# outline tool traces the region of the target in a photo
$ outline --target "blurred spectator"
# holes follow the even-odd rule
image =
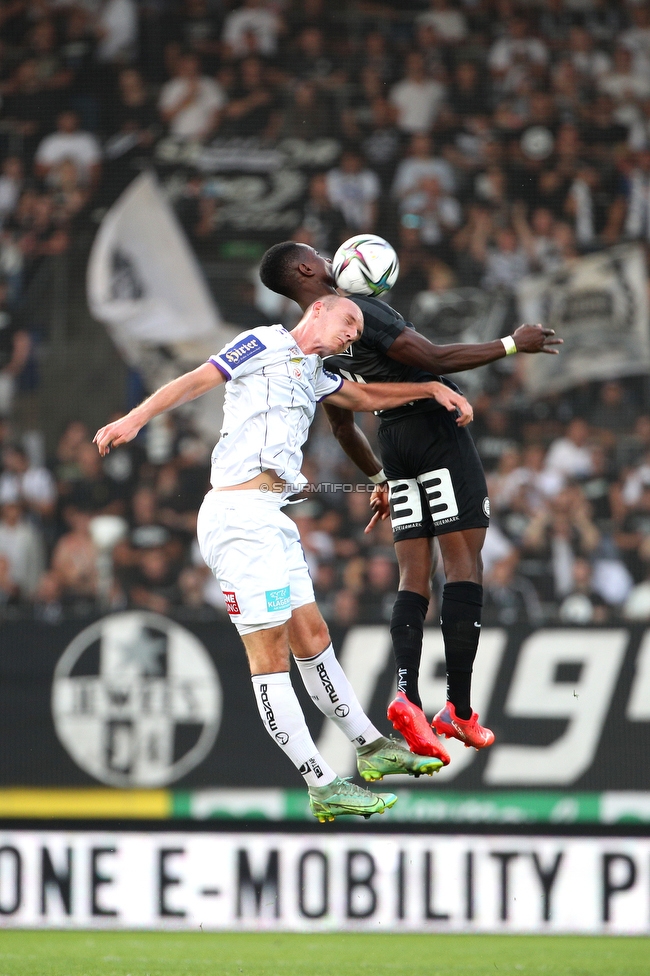
[[[122,585],[127,595],[129,606],[142,608],[165,614],[175,605],[181,603],[181,594],[178,582],[178,567],[174,564],[169,548],[170,536],[165,528],[153,528],[146,533],[140,533],[137,559],[134,565],[122,574]]]
[[[313,81],[299,81],[294,84],[291,91],[287,94],[283,113],[277,115],[281,125],[280,135],[284,137],[306,139],[312,139],[325,137],[332,134],[332,115],[328,99]]]
[[[395,71],[395,59],[385,36],[378,30],[368,32],[363,41],[363,48],[358,63],[360,71],[367,67],[374,71],[384,84],[388,84],[394,79]]]
[[[515,550],[508,555],[494,562],[484,581],[484,600],[482,621],[484,625],[509,627],[515,624],[526,624],[530,626],[539,626],[543,621],[542,607],[532,582],[516,571],[520,557]]]
[[[72,480],[60,484],[61,503],[71,505],[83,512],[117,514],[123,514],[123,502],[119,499],[114,482],[104,473],[102,461],[95,446],[90,443],[82,443],[77,449],[75,457],[78,474]]]
[[[6,283],[0,280],[0,417],[6,417],[11,415],[15,395],[16,381],[27,363],[31,347],[31,340],[27,331],[20,327],[14,314],[8,309],[8,287]]]
[[[37,148],[35,159],[35,172],[41,177],[47,180],[58,165],[67,159],[75,163],[81,182],[93,190],[98,186],[101,173],[101,151],[97,140],[91,133],[80,131],[80,119],[74,111],[64,111],[57,118],[57,131],[44,138]]]
[[[6,556],[0,554],[0,608],[12,602],[17,601],[19,592],[18,587],[11,574],[11,566],[9,561]]]
[[[348,148],[343,153],[338,167],[331,169],[326,175],[328,196],[332,206],[341,210],[348,229],[352,232],[372,232],[375,227],[378,211],[377,203],[381,189],[379,180],[376,174],[364,164],[364,160],[360,152]]]
[[[41,576],[45,567],[45,555],[42,539],[35,525],[24,517],[22,506],[19,502],[5,502],[0,507],[0,555],[5,557],[8,563],[10,577],[17,588],[20,600],[28,600],[34,597]]]
[[[593,37],[590,32],[583,27],[577,25],[572,27],[569,33],[568,46],[570,60],[579,74],[585,76],[589,82],[593,82],[607,73],[611,67],[611,60],[605,52],[597,48]]]
[[[126,68],[119,72],[116,99],[111,107],[110,134],[104,149],[108,167],[108,178],[113,181],[113,192],[117,194],[133,176],[130,164],[139,157],[147,157],[151,154],[156,136],[160,128],[154,105],[141,73],[136,68]]]
[[[298,36],[291,59],[292,63],[291,71],[297,80],[309,82],[322,89],[332,89],[345,83],[345,74],[337,66],[336,62],[327,49],[323,31],[319,28],[312,26],[304,29]]]
[[[407,196],[421,189],[423,180],[432,177],[438,180],[443,190],[450,193],[454,191],[454,175],[452,167],[445,159],[433,155],[433,148],[430,136],[419,133],[410,138],[408,156],[399,163],[395,175],[391,191],[394,198],[402,205]]]
[[[97,596],[97,551],[91,537],[89,528],[92,514],[73,505],[66,505],[63,509],[63,519],[68,531],[62,535],[53,550],[49,572],[41,583],[40,601],[50,603],[56,600],[65,605],[88,604],[92,606]]]
[[[266,6],[264,0],[243,0],[239,7],[227,14],[223,24],[222,41],[234,58],[241,58],[253,53],[272,58],[276,54],[278,39],[285,26],[278,15]]]
[[[57,497],[56,484],[48,468],[31,465],[26,451],[18,445],[6,445],[2,452],[2,472],[0,476],[0,504],[9,503],[20,503],[25,511],[34,513],[39,519],[50,519],[54,513]]]
[[[514,91],[530,73],[540,75],[548,60],[548,50],[542,40],[529,34],[527,22],[523,16],[517,14],[507,22],[507,34],[495,41],[490,49],[488,57],[488,65],[500,89],[505,92]]]
[[[431,130],[441,103],[445,94],[445,88],[441,83],[427,76],[421,52],[410,51],[405,58],[405,74],[403,79],[392,86],[390,90],[389,99],[398,111],[397,124],[402,131],[410,134],[419,132],[426,133]]]
[[[211,78],[201,75],[199,58],[193,54],[185,54],[177,60],[175,70],[175,77],[162,86],[158,104],[162,119],[169,127],[170,134],[175,138],[182,141],[205,141],[217,128],[221,112],[226,104],[226,97],[220,85]]]
[[[501,287],[512,290],[529,271],[529,263],[525,251],[519,242],[515,231],[509,227],[496,230],[492,244],[483,248],[482,252],[485,265],[485,273],[483,279],[483,286],[488,289]]]
[[[577,418],[568,425],[565,435],[552,442],[546,458],[546,468],[567,478],[580,478],[590,475],[592,470],[592,456],[588,443],[590,435],[589,425],[581,418]]]
[[[622,433],[631,430],[638,412],[632,403],[628,400],[626,391],[621,382],[612,380],[602,384],[598,394],[598,401],[589,418],[592,427],[614,438]]]
[[[415,23],[419,26],[425,25],[430,26],[434,29],[437,38],[441,43],[451,44],[463,41],[466,37],[468,32],[467,23],[464,13],[451,5],[450,0],[429,0],[431,10],[417,16]]]
[[[600,540],[600,533],[592,520],[589,506],[578,486],[564,489],[537,512],[532,519],[522,539],[524,550],[541,555],[548,562],[553,581],[553,593],[556,598],[563,598],[571,591],[573,583],[573,569],[575,560],[580,557],[589,557],[595,552]]]
[[[470,116],[482,115],[488,112],[489,106],[490,90],[485,77],[481,76],[477,65],[471,61],[461,61],[455,68],[452,84],[449,93],[449,104],[456,117],[460,120],[464,116]]]
[[[634,239],[650,240],[650,145],[636,155],[636,164],[632,169],[625,183],[625,193],[624,200],[615,201],[614,206],[618,203],[617,214],[613,217],[616,222],[615,233],[622,229],[626,237]]]
[[[641,483],[639,494],[635,501],[629,502],[618,528],[615,538],[618,549],[622,552],[625,563],[634,579],[638,581],[642,580],[646,574],[646,568],[650,561],[650,494],[650,481]]]
[[[650,570],[649,576],[641,582],[636,585],[630,592],[623,607],[622,615],[625,620],[634,623],[642,623],[650,620]]]
[[[239,64],[239,81],[222,112],[219,130],[222,135],[255,136],[266,139],[272,139],[279,133],[282,119],[276,105],[273,92],[264,74],[263,62],[258,57],[247,57]]]
[[[610,611],[602,597],[595,591],[592,585],[592,568],[590,562],[585,559],[576,559],[573,564],[573,586],[570,593],[563,600],[559,608],[559,620],[563,623],[579,625],[592,624],[603,624],[608,622],[610,618]]]
[[[24,179],[22,159],[9,156],[2,162],[2,174],[0,178],[0,225],[14,210],[18,202]]]
[[[358,621],[359,615],[359,605],[356,593],[347,589],[341,589],[335,593],[331,614],[330,621],[340,626],[347,627],[354,625]]]
[[[359,618],[361,623],[377,623],[381,621],[389,622],[397,593],[397,567],[394,553],[389,550],[386,554],[379,552],[372,555],[367,562],[365,586],[359,594]]]
[[[99,38],[97,54],[100,61],[112,63],[122,63],[129,62],[134,58],[138,34],[138,13],[136,3],[132,0],[103,0],[98,13],[96,30]]]
[[[402,222],[408,226],[416,226],[422,243],[432,248],[445,244],[447,237],[461,224],[462,212],[460,204],[454,197],[444,192],[437,177],[430,176],[420,179],[419,189],[405,196],[402,201]],[[447,252],[444,248],[438,251],[441,256]]]
[[[650,78],[644,74],[634,70],[632,54],[628,48],[619,45],[615,50],[612,68],[598,77],[598,89],[618,102],[629,102],[639,99],[650,97]]]
[[[338,246],[344,239],[343,235],[346,225],[346,221],[340,207],[331,204],[328,189],[328,182],[325,174],[319,173],[311,177],[309,187],[308,196],[304,206],[302,220],[302,227],[308,230],[311,235],[313,246],[322,253],[331,257]]]
[[[90,443],[90,434],[87,426],[83,421],[74,419],[67,424],[58,441],[54,463],[54,471],[57,481],[64,484],[72,481],[81,476],[81,470],[78,459],[79,450],[83,444]]]
[[[385,190],[390,184],[402,149],[403,137],[395,124],[396,114],[394,107],[388,100],[382,97],[375,97],[370,104],[371,113],[369,124],[360,126],[359,136],[361,147],[366,158],[380,178]]]

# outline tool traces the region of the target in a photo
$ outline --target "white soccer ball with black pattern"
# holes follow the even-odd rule
[[[391,289],[396,282],[399,274],[399,260],[393,247],[384,239],[375,235],[357,235],[344,242],[335,253],[332,264],[333,275],[338,288],[350,294],[372,296],[376,297]]]

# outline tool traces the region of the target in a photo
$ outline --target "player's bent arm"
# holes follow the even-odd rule
[[[355,422],[353,411],[334,405],[329,397],[323,404],[332,432],[347,455],[366,476],[371,477],[378,474],[382,468],[381,462],[376,457],[365,435]]]
[[[166,411],[198,397],[226,381],[224,374],[211,363],[205,363],[195,369],[167,383],[119,420],[105,426],[96,433],[94,440],[98,447],[99,453],[103,456],[108,453],[111,447],[116,447],[131,441],[143,427],[154,417]]]
[[[446,345],[436,345],[412,329],[405,329],[394,341],[386,353],[389,357],[404,364],[444,374],[467,370],[491,363],[507,355],[506,347],[500,338],[486,343],[461,343]],[[511,338],[516,346],[512,352],[557,354],[558,350],[554,347],[562,344],[562,340],[555,337],[554,330],[544,328],[540,325],[524,324],[516,330]]]
[[[433,398],[450,412],[458,411],[457,424],[465,427],[473,418],[472,407],[463,395],[436,381],[421,383],[382,383],[360,384],[344,380],[340,389],[327,398],[329,402],[353,411],[367,412],[394,408],[416,400]]]

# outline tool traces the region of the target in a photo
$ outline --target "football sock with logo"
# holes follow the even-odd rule
[[[350,683],[336,657],[331,643],[325,650],[311,658],[295,659],[305,687],[317,707],[334,722],[355,746],[361,747],[381,737],[381,733],[374,726],[365,714]]]
[[[464,720],[471,718],[472,712],[470,698],[472,670],[480,635],[483,589],[481,585],[467,581],[446,583],[443,589],[441,612],[441,625],[445,649],[447,680],[447,699],[454,705],[457,716]]]
[[[418,679],[421,658],[424,622],[429,604],[428,598],[414,592],[405,590],[398,592],[392,611],[390,630],[395,659],[398,687],[415,706],[422,707],[418,686]]]
[[[312,739],[308,729],[288,672],[281,673],[257,674],[252,676],[252,684],[259,712],[267,732],[285,753],[304,778],[307,786],[324,786],[336,779],[336,774],[320,755]]]

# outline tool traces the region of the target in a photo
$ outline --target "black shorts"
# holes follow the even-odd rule
[[[457,426],[454,414],[443,409],[402,418],[382,424],[378,433],[384,471],[388,479],[391,516],[394,540],[429,537],[472,528],[488,527],[490,510],[485,475],[473,440],[468,430]]]

